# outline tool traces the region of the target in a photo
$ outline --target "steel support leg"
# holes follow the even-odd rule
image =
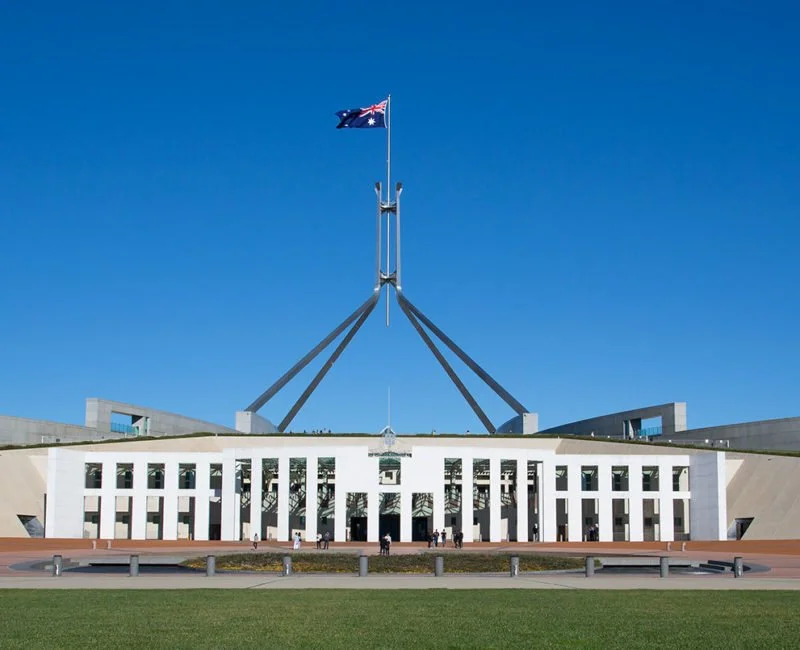
[[[283,433],[310,396],[334,364],[366,320],[369,316],[377,303],[377,298],[374,299],[362,313],[356,322],[351,328],[323,366],[310,383],[306,389],[281,422],[278,427],[278,431]]]
[[[322,351],[334,340],[352,323],[361,316],[363,312],[375,306],[380,294],[376,291],[371,297],[349,316],[316,346],[244,410],[250,412],[256,412],[261,408],[290,381],[301,371]]]
[[[405,297],[401,292],[397,291],[397,299],[401,306],[405,305],[407,309],[417,317],[423,323],[454,353],[504,401],[518,414],[528,412],[526,408],[498,383],[480,366],[474,361],[453,341]]]
[[[400,300],[399,303],[401,309],[440,364],[465,399],[486,428],[489,433],[495,433],[496,430],[491,421],[481,408],[445,358],[438,349],[435,344],[422,327],[406,305],[407,301]]]

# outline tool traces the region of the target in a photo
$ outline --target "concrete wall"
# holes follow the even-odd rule
[[[725,454],[721,452],[713,453],[698,454],[691,456],[690,473],[690,490],[693,496],[690,506],[690,514],[692,539],[709,540],[718,540],[727,538],[728,519],[726,493]]]
[[[47,468],[47,449],[42,449],[18,451],[0,451],[0,537],[28,537],[28,534],[17,515],[24,515],[36,517],[40,523],[45,524],[45,503]]]
[[[105,432],[111,432],[112,413],[119,413],[149,419],[149,426],[146,434],[151,436],[180,435],[200,432],[223,433],[236,433],[234,429],[172,413],[130,404],[95,398],[87,398],[86,403],[86,427]]]
[[[278,433],[278,430],[272,422],[254,412],[246,411],[236,411],[236,430],[242,433],[265,434]]]
[[[111,431],[112,413],[119,413],[147,419],[147,430],[142,430],[139,435],[157,436],[169,436],[189,434],[199,432],[222,433],[236,433],[235,429],[171,413],[129,404],[89,397],[86,401],[86,422],[84,426],[8,416],[0,416],[0,445],[5,444],[25,445],[91,441],[126,438],[135,434]]]
[[[718,445],[721,440],[724,446],[734,449],[751,450],[800,450],[800,417],[788,418],[767,420],[687,430],[683,433],[667,436],[672,442],[679,443],[705,444],[706,439]]]
[[[633,420],[640,420],[658,417],[662,418],[662,434],[671,436],[675,433],[686,430],[686,402],[677,402],[667,404],[642,408],[597,417],[561,425],[540,431],[543,434],[561,434],[607,436],[621,438],[625,435],[625,422]]]
[[[526,412],[511,419],[498,427],[497,428],[497,434],[506,434],[517,433],[525,435],[534,434],[538,432],[538,413]]]
[[[745,534],[743,539],[800,539],[800,458],[759,454],[727,454],[740,465],[729,481],[727,491],[728,526],[731,527],[737,518],[754,518],[752,523]]]
[[[109,431],[102,432],[95,429],[82,426],[8,416],[0,416],[0,444],[17,444],[21,445],[42,444],[49,444],[120,438],[121,434],[113,434]]]

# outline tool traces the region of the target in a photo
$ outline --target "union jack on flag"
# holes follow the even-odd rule
[[[386,128],[386,118],[387,100],[384,100],[379,103],[363,108],[355,108],[338,111],[336,113],[340,121],[336,128],[338,129],[347,128]]]

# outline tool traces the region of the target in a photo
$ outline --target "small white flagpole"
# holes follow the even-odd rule
[[[391,128],[390,105],[391,95],[387,95],[386,114],[387,140],[387,161],[386,205],[389,205],[391,201],[391,187],[390,183],[391,165]],[[391,273],[390,266],[390,238],[391,212],[387,210],[387,226],[386,230],[387,234],[386,245],[386,272],[387,276]],[[387,285],[386,304],[386,326],[389,327],[390,298],[389,294],[390,290]]]

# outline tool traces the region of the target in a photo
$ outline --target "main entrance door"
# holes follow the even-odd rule
[[[350,522],[350,541],[367,541],[367,517],[351,517]]]
[[[379,522],[379,536],[382,538],[388,533],[393,541],[399,541],[400,537],[400,514],[386,514],[384,515],[380,515]]]
[[[412,517],[412,541],[428,541],[429,535],[429,530],[428,525],[429,521],[429,517]]]

